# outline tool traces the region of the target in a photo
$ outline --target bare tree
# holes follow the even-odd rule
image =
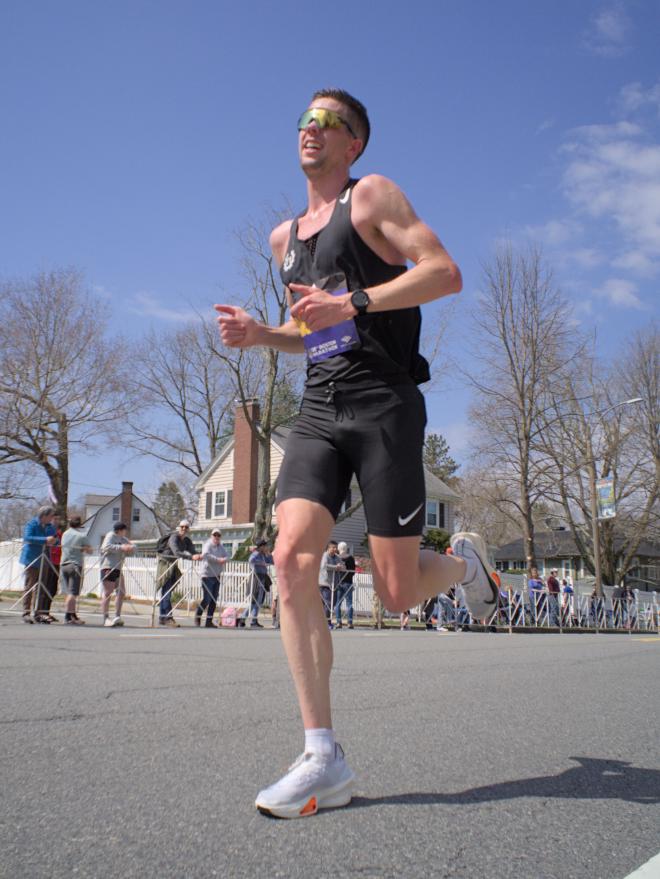
[[[69,460],[72,449],[90,450],[96,437],[112,435],[114,425],[121,419],[126,407],[125,393],[116,373],[122,358],[121,343],[107,339],[104,329],[107,317],[103,305],[88,294],[80,271],[69,268],[40,273],[25,280],[4,281],[0,286],[0,464],[25,466],[32,470],[39,467],[47,477],[59,513],[66,514],[69,483]]]
[[[517,500],[518,489],[514,481],[507,477],[497,475],[486,461],[474,460],[468,467],[463,469],[454,486],[460,495],[460,500],[457,507],[457,516],[461,530],[479,532],[489,546],[497,547],[520,538],[521,531]],[[547,528],[547,520],[555,519],[562,507],[537,498],[532,505],[532,517],[535,531]]]
[[[231,371],[214,355],[215,329],[211,321],[199,318],[183,328],[165,335],[151,332],[134,346],[133,358],[137,367],[132,379],[132,393],[143,404],[130,420],[131,434],[127,442],[141,454],[153,457],[171,468],[198,477],[217,453],[232,429],[234,388]]]
[[[255,515],[254,538],[272,535],[272,511],[278,479],[271,480],[271,438],[274,430],[292,420],[298,408],[305,364],[304,357],[284,354],[272,348],[228,349],[221,346],[218,337],[213,342],[215,355],[231,374],[235,397],[242,404],[246,420],[257,439],[259,448],[257,509]],[[281,215],[271,212],[269,222],[259,223],[248,221],[236,234],[241,253],[242,274],[247,284],[247,293],[241,304],[264,324],[281,325],[287,318],[287,300],[268,243],[269,228],[281,219]],[[258,421],[252,418],[247,403],[256,398],[260,403],[260,417]]]
[[[595,527],[599,529],[602,575],[607,584],[616,584],[631,569],[642,540],[658,538],[658,519],[660,460],[659,418],[660,363],[657,327],[652,326],[636,336],[628,351],[610,366],[605,367],[592,356],[583,355],[578,368],[567,374],[560,394],[544,414],[545,422],[539,447],[550,463],[547,473],[546,494],[560,502],[585,566],[592,574],[596,573],[594,538]],[[616,518],[594,523],[593,509],[596,478],[613,479]],[[638,406],[627,402],[638,397],[642,400]]]
[[[484,268],[484,287],[473,317],[477,327],[475,354],[480,367],[467,375],[477,397],[470,413],[480,429],[476,452],[480,462],[488,496],[499,512],[517,525],[522,532],[528,571],[534,564],[534,506],[543,497],[545,461],[534,453],[534,440],[538,432],[539,418],[548,395],[560,379],[566,358],[564,353],[575,348],[574,332],[569,334],[569,311],[566,302],[554,285],[551,272],[537,249],[516,253],[510,245],[501,248]]]

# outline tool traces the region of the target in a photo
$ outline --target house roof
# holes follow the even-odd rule
[[[234,447],[235,441],[232,436],[220,449],[216,456],[201,473],[194,486],[196,490],[201,490],[204,485],[215,471],[222,463]],[[272,431],[271,438],[271,442],[277,446],[284,453],[287,439],[292,428],[281,426]]]
[[[114,499],[115,496],[108,495],[104,494],[85,494],[84,497],[84,506],[100,506],[104,505],[110,501]]]
[[[557,531],[536,532],[534,542],[534,553],[537,558],[576,557],[580,555],[571,530],[555,530]],[[519,538],[498,548],[495,554],[495,561],[520,560],[524,561],[526,555],[524,550],[523,539]],[[645,557],[656,558],[660,557],[660,548],[647,541],[642,541],[635,555],[639,557]],[[623,538],[615,538],[615,547],[620,547],[623,542]]]
[[[121,503],[122,493],[120,493],[114,496],[103,496],[97,495],[96,497],[106,497],[106,502],[101,505],[100,509],[87,518],[83,523],[83,527],[88,526],[87,530],[91,527],[96,517],[106,508],[115,502]],[[162,525],[165,524],[150,506],[134,493],[131,493],[131,498],[138,501],[147,509],[153,513],[158,523]]]
[[[442,498],[456,501],[460,499],[460,495],[424,466],[425,487],[427,496]]]

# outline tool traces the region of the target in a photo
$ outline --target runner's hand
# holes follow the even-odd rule
[[[299,284],[289,284],[289,289],[302,297],[291,307],[291,315],[294,319],[303,321],[311,331],[315,331],[334,326],[343,321],[355,316],[356,311],[350,301],[350,293],[336,296],[316,287]]]
[[[245,310],[237,306],[225,305],[215,305],[214,309],[221,315],[217,318],[221,340],[224,345],[228,347],[244,348],[258,344],[258,330],[260,326]]]

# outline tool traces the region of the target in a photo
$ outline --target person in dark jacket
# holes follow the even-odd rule
[[[182,520],[175,531],[170,536],[166,550],[159,555],[157,569],[158,587],[161,593],[159,612],[159,625],[174,627],[179,627],[173,616],[171,596],[173,591],[182,577],[182,572],[178,564],[178,559],[200,560],[201,555],[196,553],[194,545],[189,536],[190,524],[187,520]]]
[[[249,580],[248,591],[250,604],[243,616],[244,620],[250,619],[249,626],[253,628],[263,628],[258,619],[258,614],[266,597],[266,593],[270,587],[270,577],[268,571],[269,566],[273,564],[272,554],[268,550],[268,542],[264,538],[257,543],[248,560],[251,570],[251,575]]]
[[[338,545],[339,556],[344,565],[344,569],[341,573],[339,583],[336,590],[335,597],[335,608],[336,628],[342,628],[341,605],[345,601],[348,625],[348,629],[353,629],[353,580],[356,569],[356,564],[355,559],[349,550],[348,545],[344,542],[340,542]]]
[[[50,506],[41,506],[38,511],[36,516],[29,520],[24,529],[23,545],[19,561],[24,566],[23,621],[27,623],[33,623],[31,615],[33,596],[35,597],[35,610],[38,606],[40,593],[45,587],[46,572],[48,563],[47,549],[56,543],[55,530],[52,526],[55,510]],[[36,613],[34,622],[45,623],[50,622],[44,614]]]

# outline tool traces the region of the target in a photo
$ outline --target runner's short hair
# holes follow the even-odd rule
[[[347,120],[355,133],[362,141],[362,148],[355,161],[364,153],[370,136],[370,124],[366,108],[362,103],[345,90],[336,88],[325,88],[316,91],[312,96],[312,100],[324,98],[330,98],[343,104],[347,111]]]
[[[54,507],[48,505],[44,505],[39,508],[37,514],[39,518],[48,516],[54,514],[55,510]]]
[[[73,515],[69,517],[69,527],[75,528],[79,528],[82,523],[82,518],[78,515]]]
[[[113,529],[115,533],[116,533],[123,530],[127,530],[127,525],[124,523],[119,521],[114,524]]]

